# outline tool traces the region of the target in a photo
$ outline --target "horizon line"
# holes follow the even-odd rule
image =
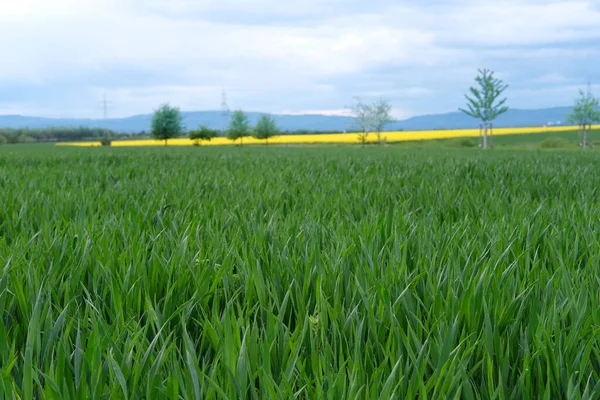
[[[110,117],[105,119],[101,117],[75,117],[73,116],[59,117],[19,114],[4,114],[0,113],[0,118],[14,117],[19,118],[41,119],[50,120],[73,120],[110,121],[121,120],[130,118],[151,116],[154,113],[150,112],[148,113],[141,113],[118,117]],[[291,111],[277,112],[245,111],[248,114],[264,114],[278,116],[289,116],[293,117],[312,116],[339,118],[352,118],[352,115],[340,115],[321,113],[316,111],[298,112]],[[460,110],[450,111],[437,113],[417,114],[403,118],[397,118],[393,121],[405,121],[413,118],[435,116],[445,115],[449,114],[460,113]],[[553,107],[533,108],[509,108],[509,110],[526,111],[539,111],[563,108],[572,108],[572,106],[551,106]],[[213,113],[222,114],[222,110],[180,110],[182,114],[205,113]]]

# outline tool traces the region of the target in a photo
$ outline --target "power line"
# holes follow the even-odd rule
[[[104,128],[107,129],[108,127],[108,123],[109,111],[112,107],[112,102],[108,100],[107,99],[106,93],[104,93],[103,98],[103,99],[100,106],[102,110]]]
[[[104,94],[103,99],[103,117],[105,121],[108,119],[108,103],[106,98],[106,94]]]
[[[221,101],[221,109],[222,123],[223,131],[225,130],[229,119],[230,114],[230,110],[227,102],[227,98],[225,90],[222,90]]]

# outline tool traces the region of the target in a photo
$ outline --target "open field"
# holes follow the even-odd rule
[[[524,134],[515,134],[498,136],[494,136],[492,141],[494,148],[498,149],[513,150],[530,150],[537,149],[560,150],[571,150],[580,151],[578,133],[575,131],[564,131],[562,132],[555,132]],[[477,147],[479,143],[478,138],[468,137],[463,138],[441,139],[423,141],[399,142],[395,144],[404,147],[415,147],[431,149],[449,149]],[[600,148],[600,129],[596,129],[588,133],[588,139],[593,145],[595,149]]]
[[[6,398],[111,398],[146,399],[177,398],[219,399],[264,398],[336,399],[443,398],[549,398],[595,399],[600,397],[600,237],[600,159],[597,152],[555,151],[550,152],[462,149],[405,149],[400,146],[281,148],[65,148],[17,145],[0,147],[0,392]]]
[[[388,143],[419,141],[426,141],[442,139],[463,138],[477,138],[480,134],[479,129],[464,129],[462,130],[443,130],[386,132],[382,132],[382,139]],[[345,134],[324,134],[302,135],[282,135],[269,139],[269,143],[274,144],[322,144],[331,143],[352,144],[361,142],[358,133],[349,133]],[[232,145],[234,142],[224,137],[219,137],[207,142],[199,142],[184,138],[170,139],[166,142],[157,140],[119,140],[113,141],[112,146],[116,147],[147,146],[161,146],[168,145],[172,146],[213,145]],[[553,134],[562,134],[567,133],[576,135],[578,127],[561,127],[513,128],[502,128],[494,129],[494,135],[500,137],[508,135]],[[61,142],[59,146],[80,146],[84,147],[101,146],[101,142]],[[250,137],[244,137],[243,144],[263,144],[266,142]],[[377,137],[375,133],[370,133],[366,142],[373,143],[377,142]],[[239,145],[239,140],[234,143]]]

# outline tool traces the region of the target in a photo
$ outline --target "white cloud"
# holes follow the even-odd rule
[[[543,84],[565,84],[569,82],[569,79],[563,74],[556,72],[552,72],[531,80],[532,83]]]
[[[459,0],[431,5],[426,3],[373,1],[366,12],[357,12],[365,4],[352,0],[301,0],[284,2],[273,0],[147,0],[0,0],[0,49],[5,56],[0,64],[0,97],[3,87],[17,83],[42,90],[48,85],[80,86],[76,96],[89,96],[88,103],[96,102],[100,93],[106,91],[125,113],[142,112],[167,99],[186,108],[208,108],[219,101],[221,88],[226,88],[239,107],[269,110],[336,110],[356,95],[393,97],[412,104],[393,104],[405,114],[415,113],[413,98],[430,99],[432,109],[444,107],[455,109],[454,100],[444,100],[439,86],[462,87],[471,81],[477,67],[531,62],[543,69],[539,83],[567,84],[557,80],[558,75],[567,78],[567,72],[542,63],[569,55],[583,59],[598,53],[593,47],[558,49],[547,45],[600,39],[600,11],[595,1]],[[145,72],[158,79],[143,84],[114,86],[108,78],[97,77],[124,70]],[[374,78],[378,69],[397,69],[399,73]],[[498,76],[513,77],[510,72],[499,70]],[[301,21],[293,22],[294,16],[302,16]],[[359,93],[353,91],[361,81]]]
[[[293,15],[304,14],[311,14],[333,10],[337,7],[343,7],[346,2],[342,0],[288,0],[284,1],[262,0],[204,0],[200,1],[194,0],[149,0],[142,2],[138,0],[125,0],[130,6],[139,9],[140,7],[144,10],[162,14],[173,14],[183,16],[195,13],[214,11],[245,12],[243,13],[262,14],[266,13],[275,14],[289,14]]]
[[[352,113],[349,109],[345,108],[339,109],[315,109],[311,110],[289,111],[284,111],[278,112],[275,114],[284,115],[317,115],[338,116],[353,117]],[[399,120],[405,119],[413,116],[414,114],[409,111],[395,108],[391,112],[392,118]]]
[[[20,0],[16,1],[10,0],[0,0],[0,9],[3,11],[0,14],[0,20],[7,21],[18,19],[32,19],[41,20],[62,15],[78,15],[83,11],[92,9],[103,5],[107,1],[99,0],[94,2],[75,0],[55,0],[51,1],[37,0]]]
[[[454,8],[444,15],[444,21],[439,32],[441,38],[445,43],[470,45],[475,44],[485,46],[531,45],[566,42],[571,40],[594,39],[598,38],[600,34],[600,12],[591,1],[537,1],[515,0],[494,1],[488,0],[479,0],[467,3],[464,7]]]
[[[351,110],[346,109],[322,109],[318,110],[310,110],[288,111],[284,111],[278,112],[275,114],[284,115],[316,115],[340,116],[352,116]]]

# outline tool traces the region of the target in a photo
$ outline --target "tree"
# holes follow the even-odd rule
[[[6,137],[0,134],[0,145],[5,144],[7,141]]]
[[[231,118],[229,122],[227,133],[227,137],[234,142],[239,138],[242,145],[243,143],[243,137],[249,135],[250,131],[250,124],[247,115],[241,110],[237,110],[232,113]]]
[[[588,146],[587,139],[587,132],[591,130],[591,127],[594,122],[600,122],[600,112],[598,108],[600,104],[600,100],[593,95],[591,89],[591,85],[588,85],[587,93],[582,90],[579,91],[580,95],[576,101],[572,111],[568,116],[568,122],[576,124],[580,127],[580,135],[582,139],[580,146],[585,149]]]
[[[392,121],[391,114],[391,107],[389,103],[382,99],[380,99],[371,106],[372,116],[372,120],[373,128],[377,135],[378,143],[382,144],[381,143],[381,133],[386,125]]]
[[[195,144],[199,144],[199,142],[204,140],[209,141],[214,137],[218,136],[218,131],[207,127],[205,125],[201,125],[198,130],[193,130],[189,132],[189,138],[195,142]]]
[[[167,144],[167,139],[179,136],[183,130],[181,113],[179,109],[180,108],[172,107],[168,104],[163,104],[154,113],[151,124],[152,130],[152,135],[156,140],[165,140],[165,147]]]
[[[471,87],[470,92],[473,96],[465,95],[468,109],[458,109],[466,114],[481,121],[484,129],[483,144],[484,149],[488,147],[488,131],[491,127],[492,122],[500,115],[508,111],[508,107],[505,106],[506,98],[499,100],[499,98],[508,87],[499,79],[494,78],[494,72],[487,69],[479,70],[479,74],[475,79],[480,88]]]
[[[363,145],[366,143],[370,130],[373,125],[373,120],[374,112],[372,106],[364,103],[359,97],[356,97],[353,104],[348,107],[350,111],[353,116],[353,125],[355,125],[359,131],[358,137]]]
[[[268,141],[271,137],[279,135],[280,131],[276,124],[275,120],[270,116],[265,114],[261,116],[254,129],[254,137],[261,140],[265,140],[265,144],[268,145]]]

